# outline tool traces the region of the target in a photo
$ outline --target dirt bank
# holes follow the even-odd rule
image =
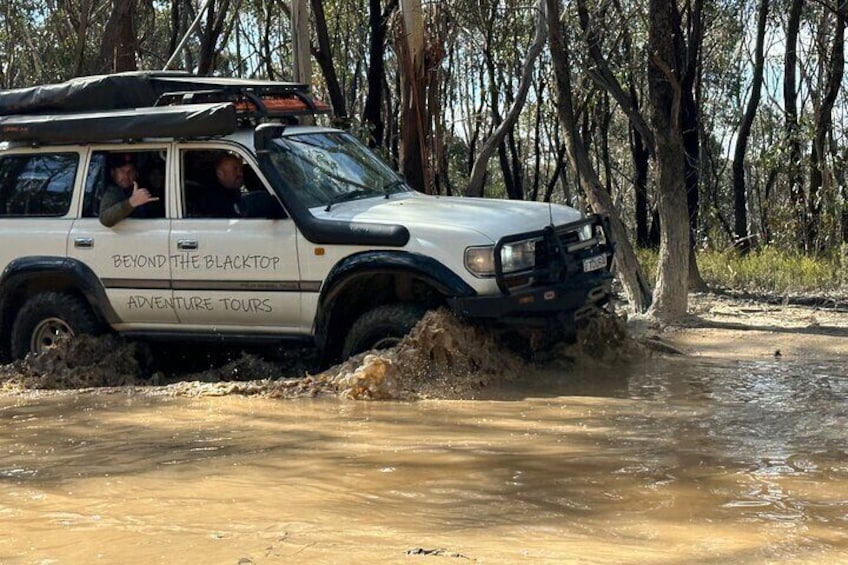
[[[692,294],[689,301],[691,316],[682,325],[657,329],[647,328],[664,341],[678,348],[687,355],[723,358],[754,358],[775,357],[801,359],[831,358],[848,353],[848,309],[846,305],[829,301],[816,305],[799,305],[786,302],[758,300],[710,294]]]

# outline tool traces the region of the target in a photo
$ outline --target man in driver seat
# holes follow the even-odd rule
[[[244,182],[244,172],[242,160],[232,153],[224,153],[215,160],[215,183],[204,193],[199,206],[199,215],[204,217],[223,218],[240,218],[242,214],[240,207],[241,201],[241,193]]]

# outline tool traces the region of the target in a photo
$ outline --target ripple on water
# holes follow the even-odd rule
[[[426,329],[390,355],[356,359],[327,373],[291,380],[258,379],[245,382],[194,382],[155,389],[163,396],[131,395],[27,397],[2,408],[0,516],[5,517],[0,556],[10,547],[33,548],[33,561],[55,558],[43,541],[47,539],[73,562],[88,562],[78,538],[96,529],[104,544],[104,562],[132,554],[145,563],[162,557],[145,544],[165,545],[173,561],[233,562],[246,555],[273,555],[281,562],[398,562],[408,547],[450,547],[482,562],[515,563],[524,555],[541,555],[551,564],[583,559],[605,562],[848,562],[845,531],[848,526],[848,380],[840,361],[818,363],[808,371],[800,361],[716,362],[699,359],[651,359],[609,369],[573,360],[539,368],[497,357],[472,333],[445,334],[445,322],[431,320]],[[339,396],[377,398],[387,390],[394,399],[408,394],[419,402],[340,402]],[[284,402],[239,396],[327,396],[326,402],[307,399]],[[231,394],[223,398],[172,398],[193,393]],[[443,398],[480,398],[484,390],[489,400],[456,401]],[[517,382],[506,394],[488,393]]]

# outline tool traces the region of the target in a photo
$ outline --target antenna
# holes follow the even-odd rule
[[[554,224],[552,212],[552,205],[549,197],[547,202],[548,204],[549,218],[549,222],[552,228],[553,226],[554,228]]]

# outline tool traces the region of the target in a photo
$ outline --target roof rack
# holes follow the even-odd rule
[[[208,89],[175,91],[163,93],[153,106],[171,106],[189,104],[230,102],[234,104],[238,116],[242,119],[278,118],[304,115],[327,114],[333,111],[329,105],[310,96],[308,86],[299,84],[279,83],[269,83],[260,85],[223,85]]]

